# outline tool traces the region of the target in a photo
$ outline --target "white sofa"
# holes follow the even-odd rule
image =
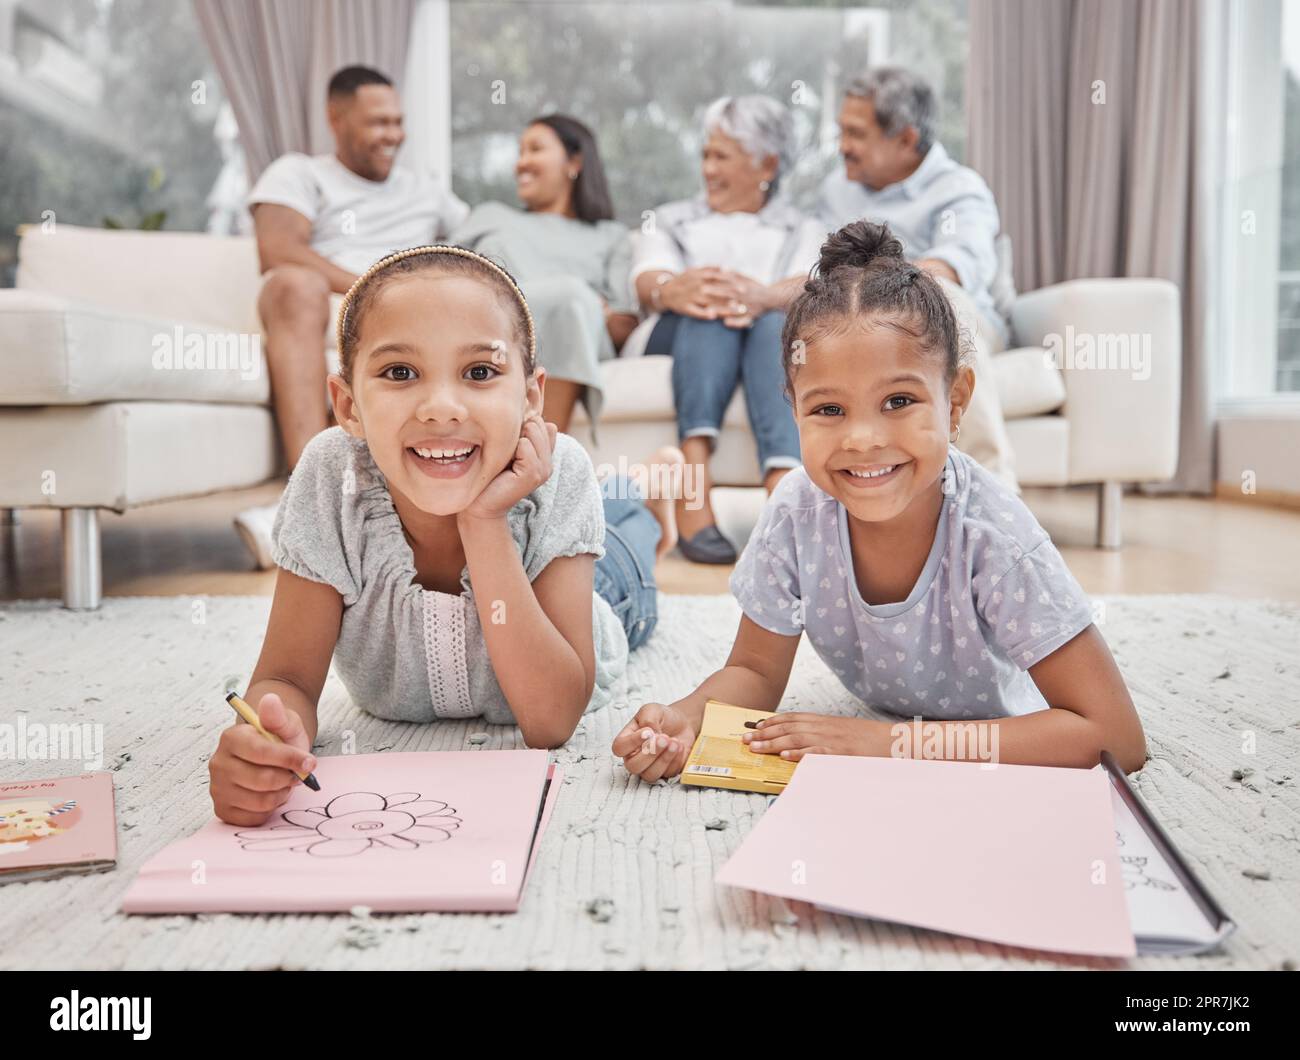
[[[154,368],[159,336],[211,336],[222,340],[261,337],[256,307],[260,271],[254,241],[197,234],[107,231],[59,224],[50,231],[31,225],[21,233],[16,289],[0,291],[0,501],[0,509],[60,508],[63,528],[63,596],[66,607],[95,608],[101,599],[98,510],[121,511],[148,503],[250,486],[273,477],[280,462],[264,364],[252,380],[235,370]]]
[[[1097,546],[1116,549],[1121,543],[1120,506],[1124,484],[1169,480],[1177,464],[1181,377],[1180,295],[1176,286],[1160,278],[1076,279],[1016,297],[1011,304],[1012,346],[993,355],[994,375],[1021,486],[1099,485]],[[596,462],[617,465],[620,453],[635,457],[677,440],[671,386],[671,358],[626,356],[605,364],[606,400],[595,441],[581,405],[570,428],[589,447]],[[740,390],[726,412],[711,466],[718,486],[758,486],[762,480]],[[1091,337],[1098,358],[1115,366],[1098,369],[1074,351],[1074,338]],[[625,346],[625,351],[642,349],[654,320],[642,321]],[[1147,363],[1135,372],[1137,348]]]
[[[177,339],[220,350],[261,339],[255,306],[260,277],[253,240],[193,234],[107,231],[60,225],[51,232],[32,225],[21,236],[17,287],[0,295],[0,510],[53,506],[63,513],[64,605],[92,609],[101,600],[98,512],[254,485],[274,476],[281,467],[264,364],[254,376],[204,360],[203,367],[161,368],[161,353]],[[1119,544],[1118,508],[1121,484],[1168,479],[1176,462],[1180,355],[1178,292],[1166,281],[1140,280],[1078,280],[1019,297],[1012,312],[1017,343],[1036,348],[1048,334],[1107,332],[1150,336],[1150,378],[1137,381],[1124,372],[1049,368],[1040,349],[1000,354],[997,374],[1020,479],[1026,485],[1102,484],[1100,544]],[[606,409],[596,445],[580,414],[572,429],[591,449],[597,463],[637,457],[675,439],[669,358],[632,357],[606,363]],[[758,468],[740,397],[729,408],[714,467],[720,485],[757,485]]]

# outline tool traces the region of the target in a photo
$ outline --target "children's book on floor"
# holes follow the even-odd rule
[[[117,850],[113,781],[111,772],[95,772],[72,777],[0,782],[0,883],[110,870],[116,864]]]
[[[321,791],[296,784],[288,801],[262,826],[246,828],[214,820],[191,837],[169,844],[144,865],[121,907],[127,913],[237,912],[242,913],[347,911],[361,905],[382,912],[466,911],[517,912],[562,776],[542,750],[364,754],[319,758],[315,772]]]
[[[1121,772],[1111,765],[1111,796],[1115,825],[1115,835],[1124,878],[1126,898],[1139,955],[1184,955],[1213,950],[1237,928],[1188,864]]]

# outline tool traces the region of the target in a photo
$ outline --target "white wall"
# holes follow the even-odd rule
[[[1270,412],[1262,409],[1257,412],[1243,412],[1221,417],[1217,425],[1217,481],[1235,489],[1241,486],[1244,471],[1254,472],[1255,489],[1261,494],[1272,493],[1288,494],[1300,501],[1300,414],[1300,410]]]

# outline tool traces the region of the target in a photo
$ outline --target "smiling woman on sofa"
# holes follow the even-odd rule
[[[681,447],[689,463],[702,469],[702,507],[678,506],[679,548],[690,561],[729,564],[737,559],[734,545],[719,531],[708,499],[711,482],[707,467],[728,404],[737,386],[742,384],[766,489],[770,492],[785,473],[800,464],[798,432],[783,387],[780,340],[786,307],[798,292],[818,256],[827,231],[776,193],[781,177],[794,158],[793,118],[783,105],[763,95],[719,98],[706,109],[702,171],[704,190],[698,197],[657,207],[652,229],[639,235],[632,271],[637,295],[646,311],[661,313],[645,353],[669,353],[673,358],[672,383]]]
[[[523,210],[498,202],[481,203],[452,234],[451,241],[500,262],[517,278],[535,317],[539,362],[548,370],[543,417],[566,432],[575,403],[581,398],[593,425],[598,418],[603,399],[599,362],[613,357],[637,322],[627,281],[631,251],[629,231],[613,219],[613,208],[595,138],[585,125],[572,117],[556,114],[534,118],[521,135],[515,172],[517,191]]]

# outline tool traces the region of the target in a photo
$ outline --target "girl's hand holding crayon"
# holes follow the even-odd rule
[[[745,734],[742,739],[754,753],[778,754],[784,759],[798,762],[806,753],[870,756],[887,756],[889,752],[889,730],[887,724],[869,719],[831,716],[801,712],[785,712],[757,723],[754,731]]]
[[[549,479],[552,469],[552,459],[557,433],[557,425],[543,421],[539,413],[530,413],[524,420],[514,456],[510,464],[489,483],[469,507],[459,514],[459,519],[501,519],[520,500],[528,495]]]
[[[622,729],[611,745],[614,754],[622,757],[628,772],[650,782],[679,774],[683,768],[696,739],[697,734],[693,726],[681,712],[672,707],[657,703],[643,704],[632,720]]]
[[[298,772],[310,773],[316,766],[308,735],[298,714],[286,708],[278,695],[267,692],[256,706],[262,727],[283,741],[277,744],[260,734],[252,724],[238,722],[222,732],[216,752],[209,761],[210,791],[216,815],[227,823],[245,826],[260,826],[289,798],[293,786],[299,783]]]

